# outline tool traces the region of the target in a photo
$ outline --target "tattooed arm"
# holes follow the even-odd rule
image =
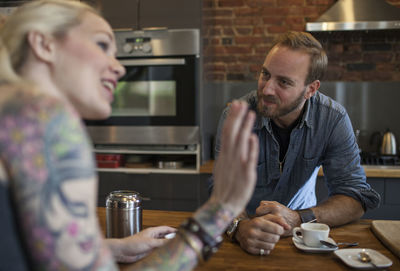
[[[194,219],[211,235],[214,237],[221,235],[232,219],[238,215],[247,203],[254,190],[256,178],[256,167],[258,155],[258,141],[256,137],[251,131],[255,116],[252,112],[247,114],[247,105],[239,102],[233,102],[228,116],[225,122],[222,135],[222,148],[215,167],[215,180],[213,192],[208,202],[203,205],[194,215]],[[181,239],[180,234],[165,246],[154,251],[151,255],[132,267],[132,270],[191,270],[197,263],[196,254],[185,241]],[[200,246],[203,245],[196,236],[192,235],[189,237]]]
[[[21,91],[5,105],[1,106],[0,121],[0,135],[1,153],[9,177],[10,187],[14,201],[19,226],[26,251],[29,257],[30,265],[39,270],[100,270],[117,270],[107,246],[103,244],[95,212],[97,184],[92,155],[90,146],[81,126],[80,119],[58,102],[43,96],[34,96]]]

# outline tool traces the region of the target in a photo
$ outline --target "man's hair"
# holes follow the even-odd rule
[[[323,76],[327,67],[328,63],[328,59],[325,51],[319,41],[314,38],[311,34],[304,32],[293,31],[289,31],[277,37],[272,46],[272,48],[276,46],[281,47],[286,47],[293,50],[300,50],[306,52],[310,57],[310,63],[308,73],[305,82],[306,86],[307,85],[316,80],[320,80]]]

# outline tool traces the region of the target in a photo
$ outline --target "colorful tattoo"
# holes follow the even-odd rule
[[[7,169],[11,193],[16,205],[17,217],[26,242],[27,251],[31,253],[31,260],[37,270],[92,269],[95,265],[99,270],[98,261],[102,258],[102,263],[109,269],[115,269],[109,251],[101,248],[101,239],[95,214],[96,183],[96,176],[90,144],[78,116],[55,99],[40,95],[32,95],[28,91],[16,91],[15,97],[11,99],[0,110],[0,153]]]

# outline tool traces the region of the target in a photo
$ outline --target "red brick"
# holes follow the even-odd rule
[[[363,57],[363,58],[365,61],[374,62],[388,62],[392,60],[393,58],[393,54],[390,52],[386,52],[384,53],[365,53]]]
[[[227,66],[227,71],[230,72],[238,72],[242,73],[246,71],[247,70],[248,70],[247,64],[231,64]]]
[[[242,36],[244,35],[248,35],[251,34],[253,29],[250,27],[236,27],[235,29],[236,33]],[[239,39],[242,37],[238,37]]]
[[[222,29],[222,31],[224,35],[229,36],[234,36],[234,32],[233,28],[229,27],[230,28],[226,27]]]
[[[309,5],[326,5],[330,7],[336,0],[306,0],[306,4]]]
[[[237,58],[235,56],[231,55],[227,56],[213,56],[212,60],[216,62],[216,63],[220,62],[225,63],[232,63],[237,61]]]
[[[289,30],[298,31],[305,31],[305,24],[298,24],[294,25],[289,25]]]
[[[246,37],[236,37],[235,39],[235,43],[238,44],[263,44],[265,39],[264,37],[244,36]]]
[[[266,24],[282,24],[285,20],[285,18],[283,17],[263,17],[263,22]]]
[[[251,48],[247,46],[243,47],[237,46],[230,46],[225,48],[226,53],[231,54],[250,54],[252,50]]]
[[[305,4],[305,0],[278,0],[277,5],[280,6],[291,6],[295,5],[302,6]]]
[[[343,48],[343,44],[341,43],[331,43],[330,45],[329,43],[329,48],[326,50],[330,53],[334,54],[338,54],[343,53],[344,49]]]
[[[304,18],[305,17],[300,16],[296,17],[292,16],[285,18],[285,22],[288,24],[294,25],[295,24],[299,24],[301,25],[305,23]]]
[[[395,71],[397,67],[397,65],[392,63],[381,63],[376,65],[376,70],[380,71],[384,71],[391,72]]]
[[[215,38],[211,39],[211,40],[210,44],[213,45],[220,45],[221,43],[221,42],[220,38]]]
[[[244,1],[242,0],[219,0],[218,2],[218,6],[221,7],[240,7],[244,5]]]
[[[264,34],[264,32],[265,28],[263,27],[254,27],[253,30],[253,34],[257,35],[260,34]]]
[[[362,80],[369,81],[390,81],[392,78],[392,73],[390,73],[383,71],[365,71],[367,72],[362,72]]]
[[[344,51],[354,53],[359,53],[363,50],[362,49],[360,44],[346,44],[344,47]]]
[[[214,36],[216,35],[217,36],[221,35],[221,29],[219,28],[210,28],[209,31],[209,35],[213,36],[211,35],[215,35]]]
[[[242,26],[249,25],[257,25],[259,21],[259,18],[245,17],[247,18],[242,17],[234,20],[234,25],[238,25]]]
[[[286,26],[269,26],[268,28],[267,26],[268,33],[283,33],[289,30],[288,29]]]
[[[225,65],[211,64],[207,64],[209,65],[205,65],[204,68],[205,71],[220,72],[225,72],[226,70],[226,69]]]
[[[285,16],[288,14],[289,10],[289,8],[287,7],[268,7],[266,8],[262,8],[261,13],[262,16]]]
[[[207,55],[211,55],[224,54],[226,52],[225,47],[221,46],[208,46],[205,50],[205,54]]]
[[[358,53],[346,52],[344,52],[341,56],[342,61],[347,62],[354,62],[361,61],[362,59],[362,54]],[[329,56],[330,58],[330,55]]]
[[[260,16],[260,9],[246,8],[241,8],[239,9],[235,9],[233,13],[234,13],[235,16],[239,17],[256,16]]]
[[[321,13],[317,7],[313,6],[307,6],[309,7],[304,7],[302,10],[302,14],[307,17],[319,17]]]
[[[247,0],[246,3],[249,7],[256,8],[265,7],[276,6],[276,0]]]
[[[354,71],[352,72],[345,72],[342,77],[343,78],[338,78],[335,80],[331,80],[333,81],[340,80],[340,79],[344,81],[361,81],[362,79],[362,73],[358,71]]]

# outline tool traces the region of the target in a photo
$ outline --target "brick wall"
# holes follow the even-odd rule
[[[304,31],[306,22],[315,20],[333,4],[336,0],[203,0],[203,14],[204,76],[206,81],[251,81],[255,80],[273,39],[279,34],[288,30],[295,30]],[[400,30],[386,30],[384,31],[321,32],[313,34],[322,43],[328,54],[329,60],[328,72],[324,80],[333,81],[400,81]],[[400,0],[391,0],[387,2],[400,8]]]

